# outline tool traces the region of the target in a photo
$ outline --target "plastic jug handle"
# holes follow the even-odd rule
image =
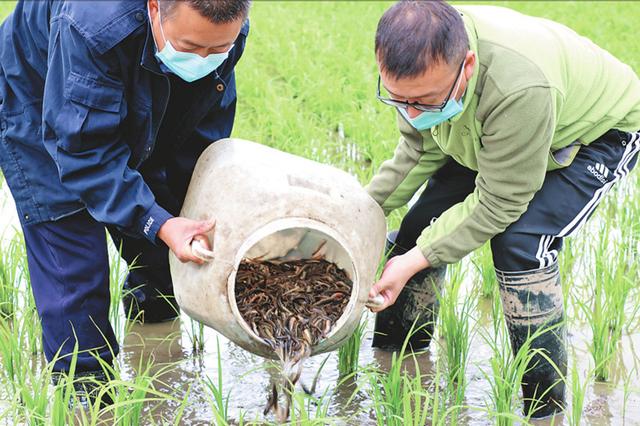
[[[365,306],[372,308],[375,308],[380,306],[384,304],[385,298],[381,295],[379,294],[372,298],[369,298],[365,304]]]
[[[206,249],[199,240],[193,240],[191,243],[191,248],[193,255],[197,257],[206,262],[212,261],[215,257],[214,252]]]

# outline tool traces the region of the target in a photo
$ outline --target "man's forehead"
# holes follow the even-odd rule
[[[426,72],[419,76],[396,79],[381,71],[381,84],[389,94],[398,97],[417,98],[433,96],[440,93],[444,84],[448,83],[450,72],[444,73],[439,70],[436,72]]]

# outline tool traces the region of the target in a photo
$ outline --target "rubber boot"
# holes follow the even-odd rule
[[[563,410],[565,406],[565,381],[567,366],[566,339],[566,328],[563,307],[563,298],[557,262],[552,265],[541,269],[522,272],[504,272],[496,270],[505,318],[514,354],[518,351],[531,335],[540,329],[549,329],[531,342],[531,349],[541,349],[544,353],[555,365],[553,365],[540,354],[536,354],[531,361],[522,381],[522,387],[524,403],[524,414],[536,418],[548,417]]]
[[[401,349],[412,327],[416,330],[408,339],[408,348],[415,352],[428,347],[432,337],[439,307],[436,291],[441,290],[447,267],[438,268],[428,268],[414,275],[407,283],[399,295],[395,303],[376,315],[372,346],[391,351],[397,351]],[[395,245],[396,230],[387,235],[386,252],[389,258],[406,253],[406,249]]]
[[[112,378],[111,374],[101,371],[88,371],[75,373],[72,380],[72,385],[75,395],[75,399],[71,398],[68,402],[68,406],[71,410],[75,409],[74,401],[84,409],[89,409],[96,401],[99,396],[100,398],[99,404],[101,409],[113,404],[113,400],[109,392],[105,392],[100,396],[100,388],[108,384]],[[54,373],[51,378],[52,386],[57,386],[62,381],[62,375],[59,373]]]
[[[144,323],[157,323],[172,320],[178,317],[180,311],[175,299],[171,283],[165,283],[164,288],[158,288],[148,284],[153,277],[147,277],[142,268],[141,269],[132,271],[128,274],[123,286],[123,296],[122,301],[125,314],[130,321],[136,321]]]

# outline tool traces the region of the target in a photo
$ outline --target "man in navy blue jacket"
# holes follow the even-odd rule
[[[182,261],[201,262],[190,251],[190,242],[196,238],[208,247],[207,233],[213,229],[213,223],[177,217],[197,158],[210,143],[230,135],[235,113],[236,98],[234,68],[243,51],[248,33],[249,0],[191,0],[51,1],[20,1],[0,29],[0,165],[16,203],[26,242],[31,283],[43,330],[43,348],[50,361],[59,350],[62,357],[54,366],[57,371],[68,371],[73,345],[78,344],[77,372],[90,374],[101,369],[95,354],[109,363],[119,349],[109,322],[109,271],[105,225],[128,263],[137,267],[128,277],[126,285],[131,291],[127,310],[142,314],[148,323],[176,317],[167,257],[169,248]]]

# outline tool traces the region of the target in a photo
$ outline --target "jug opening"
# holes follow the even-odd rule
[[[255,232],[239,250],[234,271],[229,278],[228,291],[232,311],[247,334],[262,344],[268,345],[258,333],[265,334],[263,327],[258,332],[256,318],[266,321],[276,318],[286,326],[309,327],[313,321],[313,331],[320,327],[324,329],[321,342],[329,339],[344,325],[354,308],[357,299],[358,279],[354,259],[339,235],[326,225],[309,219],[287,218],[270,224]],[[272,292],[256,288],[256,292],[264,292],[270,299],[262,296],[254,303],[255,298],[246,299],[247,274],[261,273],[270,278],[255,278],[251,279],[283,283]],[[285,277],[301,276],[300,282],[295,279],[281,281],[283,271]],[[292,302],[289,296],[296,291],[301,296]],[[270,311],[268,318],[255,310]],[[275,303],[280,306],[280,311],[274,316]],[[286,306],[295,306],[290,315]],[[273,278],[268,274],[282,274],[277,278]],[[252,305],[248,308],[246,300],[251,300]],[[314,335],[314,345],[320,343]],[[251,317],[245,315],[250,309]],[[313,275],[305,278],[307,272]],[[252,272],[246,268],[255,268]],[[296,275],[294,269],[301,272]],[[238,302],[243,303],[239,309]],[[312,308],[314,313],[308,314]],[[274,299],[276,293],[279,299]],[[238,300],[239,296],[245,299]]]

